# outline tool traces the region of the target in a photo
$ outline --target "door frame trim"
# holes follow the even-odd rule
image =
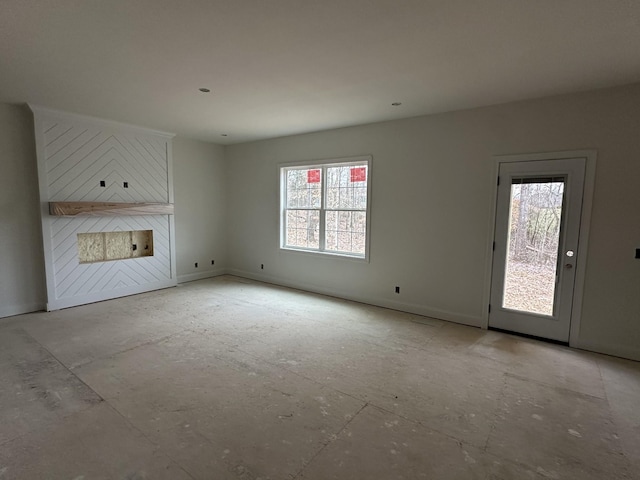
[[[582,150],[520,154],[493,155],[492,196],[486,252],[485,273],[483,299],[483,311],[481,329],[488,329],[493,259],[493,244],[495,237],[496,216],[499,168],[501,163],[568,159],[573,158],[585,158],[586,162],[580,226],[578,254],[576,260],[576,269],[570,326],[569,343],[570,347],[578,347],[584,288],[588,251],[588,240],[590,228],[593,199],[597,153],[596,149],[586,149]]]

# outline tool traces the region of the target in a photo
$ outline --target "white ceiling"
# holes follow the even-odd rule
[[[148,0],[0,0],[0,102],[29,103],[158,129],[213,142],[226,144],[487,105],[640,81],[640,0]],[[212,89],[210,94],[199,93],[199,86]]]

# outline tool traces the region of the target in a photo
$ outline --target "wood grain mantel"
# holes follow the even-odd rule
[[[56,216],[119,216],[142,215],[170,215],[174,214],[174,204],[168,203],[126,203],[104,202],[49,202],[49,211],[51,215]]]

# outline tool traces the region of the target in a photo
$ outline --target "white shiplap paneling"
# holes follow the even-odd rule
[[[35,116],[35,128],[39,175],[48,300],[46,307],[50,310],[176,285],[173,220],[171,215],[118,216],[114,217],[54,217],[49,215],[47,206],[50,201],[149,202],[174,203],[171,181],[171,135],[107,121],[39,108],[32,106]],[[153,230],[154,256],[89,264],[79,264],[77,246],[77,233],[123,231],[129,230]],[[105,181],[105,187],[100,186],[100,181]]]

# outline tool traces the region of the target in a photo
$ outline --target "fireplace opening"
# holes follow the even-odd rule
[[[140,231],[126,231],[83,233],[77,233],[77,240],[79,263],[83,264],[139,258],[142,257],[153,256],[153,230],[142,230]]]

